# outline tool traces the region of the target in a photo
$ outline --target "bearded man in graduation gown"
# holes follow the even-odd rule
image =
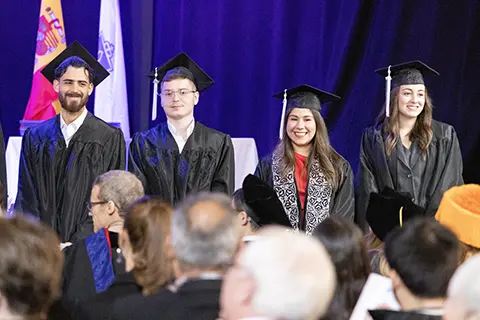
[[[153,71],[151,75],[155,84],[155,95],[158,88],[162,106],[168,120],[147,131],[135,134],[130,145],[129,160],[129,170],[137,175],[144,185],[146,194],[159,196],[174,205],[180,201],[188,194],[203,191],[223,192],[231,196],[234,186],[234,149],[230,136],[205,126],[194,119],[194,107],[199,101],[199,93],[212,85],[214,81],[191,59],[185,53],[181,53]],[[153,110],[155,114],[156,103],[154,102]]]
[[[76,239],[93,233],[92,221],[85,204],[89,200],[90,190],[96,177],[110,170],[125,169],[125,141],[122,131],[108,124],[87,111],[86,106],[89,96],[97,85],[110,74],[76,41],[66,49],[42,70],[42,74],[51,82],[58,93],[61,106],[60,114],[32,128],[27,129],[23,137],[20,161],[18,194],[15,205],[16,210],[26,212],[35,216],[58,232],[63,242],[72,242]]]

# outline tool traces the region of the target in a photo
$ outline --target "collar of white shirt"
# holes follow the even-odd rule
[[[61,130],[65,140],[67,146],[67,148],[70,141],[73,136],[78,130],[85,120],[88,113],[88,110],[85,108],[81,115],[75,120],[69,124],[67,125],[62,116],[61,114],[60,117],[60,124]]]
[[[167,125],[170,132],[174,138],[176,142],[179,149],[180,154],[181,153],[188,139],[193,132],[195,124],[195,120],[193,118],[190,124],[187,129],[187,135],[186,139],[182,139],[184,138],[176,132],[178,132],[171,122],[167,120]]]

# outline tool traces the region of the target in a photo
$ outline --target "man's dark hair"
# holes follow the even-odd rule
[[[460,244],[455,234],[432,218],[415,218],[407,222],[401,227],[396,228],[385,238],[385,252],[386,258],[391,268],[395,270],[407,288],[416,296],[426,298],[435,298],[446,297],[448,284],[456,269],[458,264],[460,253]]]
[[[55,79],[57,80],[61,78],[65,73],[69,66],[71,66],[75,68],[84,68],[86,72],[88,72],[87,76],[88,76],[90,84],[91,83],[93,83],[95,78],[95,73],[93,69],[82,59],[77,56],[71,56],[63,61],[55,70]]]
[[[240,188],[233,193],[232,197],[234,209],[239,212],[244,211],[250,219],[249,224],[250,222],[251,230],[255,231],[259,229],[259,225],[251,218],[255,216],[255,214],[251,208],[247,205],[245,201],[243,189]]]
[[[196,88],[197,86],[196,80],[192,72],[188,69],[184,67],[175,67],[175,68],[168,70],[163,78],[161,82],[166,82],[175,80],[180,79],[187,79],[193,82]]]

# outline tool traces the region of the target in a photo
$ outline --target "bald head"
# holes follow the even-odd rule
[[[211,200],[203,200],[205,201],[200,201],[193,205],[188,212],[188,219],[190,222],[192,230],[197,231],[205,232],[209,232],[217,227],[219,223],[225,220],[225,216],[231,214],[225,210],[218,202]]]
[[[189,269],[206,270],[223,268],[231,263],[237,247],[240,235],[238,225],[236,222],[236,213],[231,206],[231,199],[227,196],[222,194],[208,193],[201,193],[187,198],[175,211],[172,223],[172,243],[175,250],[176,258],[182,271],[188,271]]]

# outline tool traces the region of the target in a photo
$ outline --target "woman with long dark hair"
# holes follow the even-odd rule
[[[463,168],[462,158],[456,132],[452,126],[432,119],[433,104],[424,81],[424,75],[438,75],[438,72],[419,61],[414,61],[376,70],[380,74],[386,76],[387,82],[387,99],[386,106],[379,115],[376,125],[365,130],[361,139],[360,166],[357,189],[356,212],[358,223],[365,228],[365,214],[370,193],[379,193],[387,187],[402,193],[408,193],[415,204],[425,209],[425,214],[433,217],[439,205],[444,192],[453,186],[463,184],[462,172]]]
[[[331,215],[338,215],[353,219],[354,215],[354,200],[353,177],[350,165],[341,155],[336,152],[330,144],[327,128],[320,112],[322,103],[340,99],[339,97],[307,85],[303,85],[275,95],[275,97],[285,99],[280,132],[281,140],[274,150],[272,154],[262,159],[257,168],[256,173],[261,179],[274,188],[294,229],[305,231],[310,234],[317,225]]]
[[[349,319],[358,299],[370,272],[370,265],[367,253],[366,242],[360,229],[352,222],[340,217],[330,217],[314,229],[313,236],[321,241],[328,252],[336,269],[337,283],[334,296],[327,312],[321,320],[345,320]]]

